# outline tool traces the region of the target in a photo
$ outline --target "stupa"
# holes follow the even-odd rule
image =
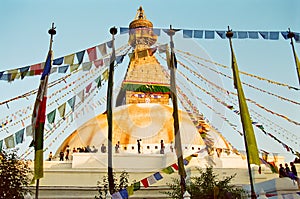
[[[135,18],[129,25],[129,36],[128,43],[133,49],[130,55],[130,61],[124,78],[113,109],[113,145],[120,144],[119,150],[113,153],[113,171],[120,172],[126,170],[129,174],[131,180],[138,181],[176,162],[177,158],[173,146],[175,141],[172,115],[173,109],[170,97],[170,87],[169,70],[160,63],[156,57],[156,47],[157,36],[153,30],[153,24],[145,16],[144,10],[140,7]],[[98,153],[71,153],[72,157],[70,161],[65,162],[55,161],[45,161],[45,176],[41,181],[42,194],[47,198],[51,196],[53,198],[67,196],[69,190],[78,194],[77,198],[90,198],[96,195],[96,184],[107,171],[107,153],[102,153],[100,149],[102,144],[107,145],[107,113],[102,113],[83,124],[67,137],[57,149],[56,156],[61,151],[65,151],[68,145],[70,149],[88,146],[98,148]],[[197,153],[189,162],[186,168],[192,173],[197,173],[196,168],[200,167],[213,166],[216,172],[222,177],[237,174],[234,183],[240,185],[249,183],[247,164],[245,157],[232,147],[228,141],[216,130],[206,122],[201,114],[192,114],[184,110],[179,110],[179,118],[182,146],[184,157]],[[172,181],[172,177],[178,176],[175,171],[173,175],[165,176],[163,180],[151,188],[133,196],[133,198],[164,198],[159,191],[167,189],[166,184]],[[256,182],[260,182],[277,177],[277,174],[273,174],[270,169],[263,167],[261,175],[254,171],[253,176]],[[142,148],[140,154],[138,151],[137,140],[141,141]],[[283,158],[278,156],[277,163],[285,162]],[[161,152],[161,140],[165,146],[165,151]],[[254,167],[253,170],[259,169]]]

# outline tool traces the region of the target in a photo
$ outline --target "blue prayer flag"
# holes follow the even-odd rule
[[[119,192],[123,199],[127,199],[129,197],[128,194],[128,193],[127,189],[121,189]]]
[[[269,39],[272,40],[278,40],[279,38],[279,32],[270,32],[269,35]]]
[[[205,30],[205,39],[214,39],[215,37],[214,31]]]
[[[286,41],[288,38],[288,32],[286,30],[285,32],[281,32],[281,34]]]
[[[62,58],[58,58],[54,60],[53,61],[53,65],[61,65],[63,63],[64,57],[60,57]]]
[[[248,31],[249,37],[251,39],[258,39],[259,38],[258,33],[259,32],[252,31]]]
[[[66,66],[62,66],[58,68],[58,73],[66,73],[66,72],[68,69],[69,65],[64,65]]]
[[[129,32],[129,28],[121,27],[120,28],[120,34],[124,34]]]
[[[77,51],[76,55],[78,62],[78,64],[81,64],[82,63],[85,52],[85,50],[82,51],[78,52]]]
[[[237,34],[239,39],[243,39],[248,38],[248,32],[244,31],[238,31]]]
[[[194,38],[203,38],[203,30],[194,30]]]
[[[154,28],[153,31],[157,36],[160,36],[161,30],[162,29]]]
[[[225,31],[216,31],[216,33],[221,37],[219,38],[225,39],[226,38],[226,34]]]
[[[193,30],[183,30],[183,38],[192,38],[193,32]]]
[[[157,172],[153,175],[154,177],[157,181],[163,178],[161,174],[158,172]]]
[[[261,36],[265,39],[269,39],[269,32],[259,32]]]

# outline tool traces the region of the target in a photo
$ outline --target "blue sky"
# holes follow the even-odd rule
[[[48,1],[26,0],[2,1],[0,9],[1,36],[0,41],[0,71],[16,68],[44,61],[49,47],[49,36],[47,32],[53,21],[57,29],[57,34],[54,38],[53,48],[55,57],[60,57],[104,42],[110,39],[109,29],[113,26],[120,27],[127,27],[130,21],[134,19],[137,9],[142,5],[148,19],[152,21],[156,28],[168,28],[171,23],[174,28],[209,30],[226,30],[228,26],[237,31],[247,30],[260,31],[284,31],[291,27],[291,31],[300,32],[300,2],[296,0],[267,0],[263,1],[259,0],[243,1],[236,0],[226,1],[220,0],[200,1],[140,0],[107,0],[103,1],[93,0],[86,1],[72,0],[61,1],[57,0]],[[240,70],[276,81],[299,87],[291,47],[288,41],[280,37],[279,41],[272,41],[260,39],[256,40],[234,40],[234,46]],[[215,62],[230,66],[230,54],[228,41],[217,38],[212,40],[194,40],[210,57]],[[297,121],[300,121],[299,107],[264,97],[246,90],[246,96]],[[0,98],[0,102],[28,90],[34,89],[33,85],[37,85],[38,81],[34,83],[30,80],[16,81],[12,83],[0,82],[1,89],[6,91]],[[279,95],[299,101],[299,92],[279,88],[273,85],[263,85],[257,84]],[[265,146],[258,141],[264,149],[271,150],[287,155],[285,151],[271,141]],[[299,130],[299,126],[293,125],[275,117],[274,120],[296,134]],[[231,143],[241,148],[240,139],[235,140],[233,135]],[[300,44],[295,44],[296,50],[300,57]],[[267,139],[265,136],[258,139]]]

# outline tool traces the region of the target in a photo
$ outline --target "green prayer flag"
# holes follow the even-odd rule
[[[72,72],[78,69],[79,65],[80,64],[72,64],[74,65],[70,65],[70,72]]]
[[[167,167],[163,169],[162,170],[163,173],[169,174],[174,173],[174,171],[172,167],[170,166],[168,167]]]
[[[56,109],[54,109],[54,110],[47,114],[47,118],[49,123],[52,124],[54,123],[56,114]]]
[[[133,186],[133,191],[141,190],[140,189],[140,180],[139,182],[135,182]]]
[[[245,137],[245,142],[247,143],[249,164],[253,164],[260,165],[260,161],[259,156],[256,140],[253,128],[252,123],[244,94],[242,87],[241,81],[240,81],[238,68],[236,58],[231,44],[232,62],[232,66],[234,82],[234,85],[237,90],[239,103],[240,111],[240,115],[242,123],[244,133]]]

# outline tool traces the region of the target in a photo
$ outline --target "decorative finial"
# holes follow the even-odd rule
[[[140,6],[138,10],[139,13],[138,18],[140,19],[144,19],[144,12],[142,6]]]
[[[116,27],[112,27],[111,29],[110,27],[110,32],[112,35],[116,35],[117,33],[117,28]]]
[[[288,36],[287,34],[288,38],[292,39],[291,38],[295,37],[295,34],[289,30],[291,29],[289,27],[288,30]]]
[[[226,33],[226,37],[228,38],[232,38],[233,36],[232,28],[231,30],[229,26],[228,27],[228,31]]]
[[[48,30],[48,32],[51,36],[56,34],[56,29],[55,31],[56,27],[54,27],[54,23],[52,23],[52,28]]]

